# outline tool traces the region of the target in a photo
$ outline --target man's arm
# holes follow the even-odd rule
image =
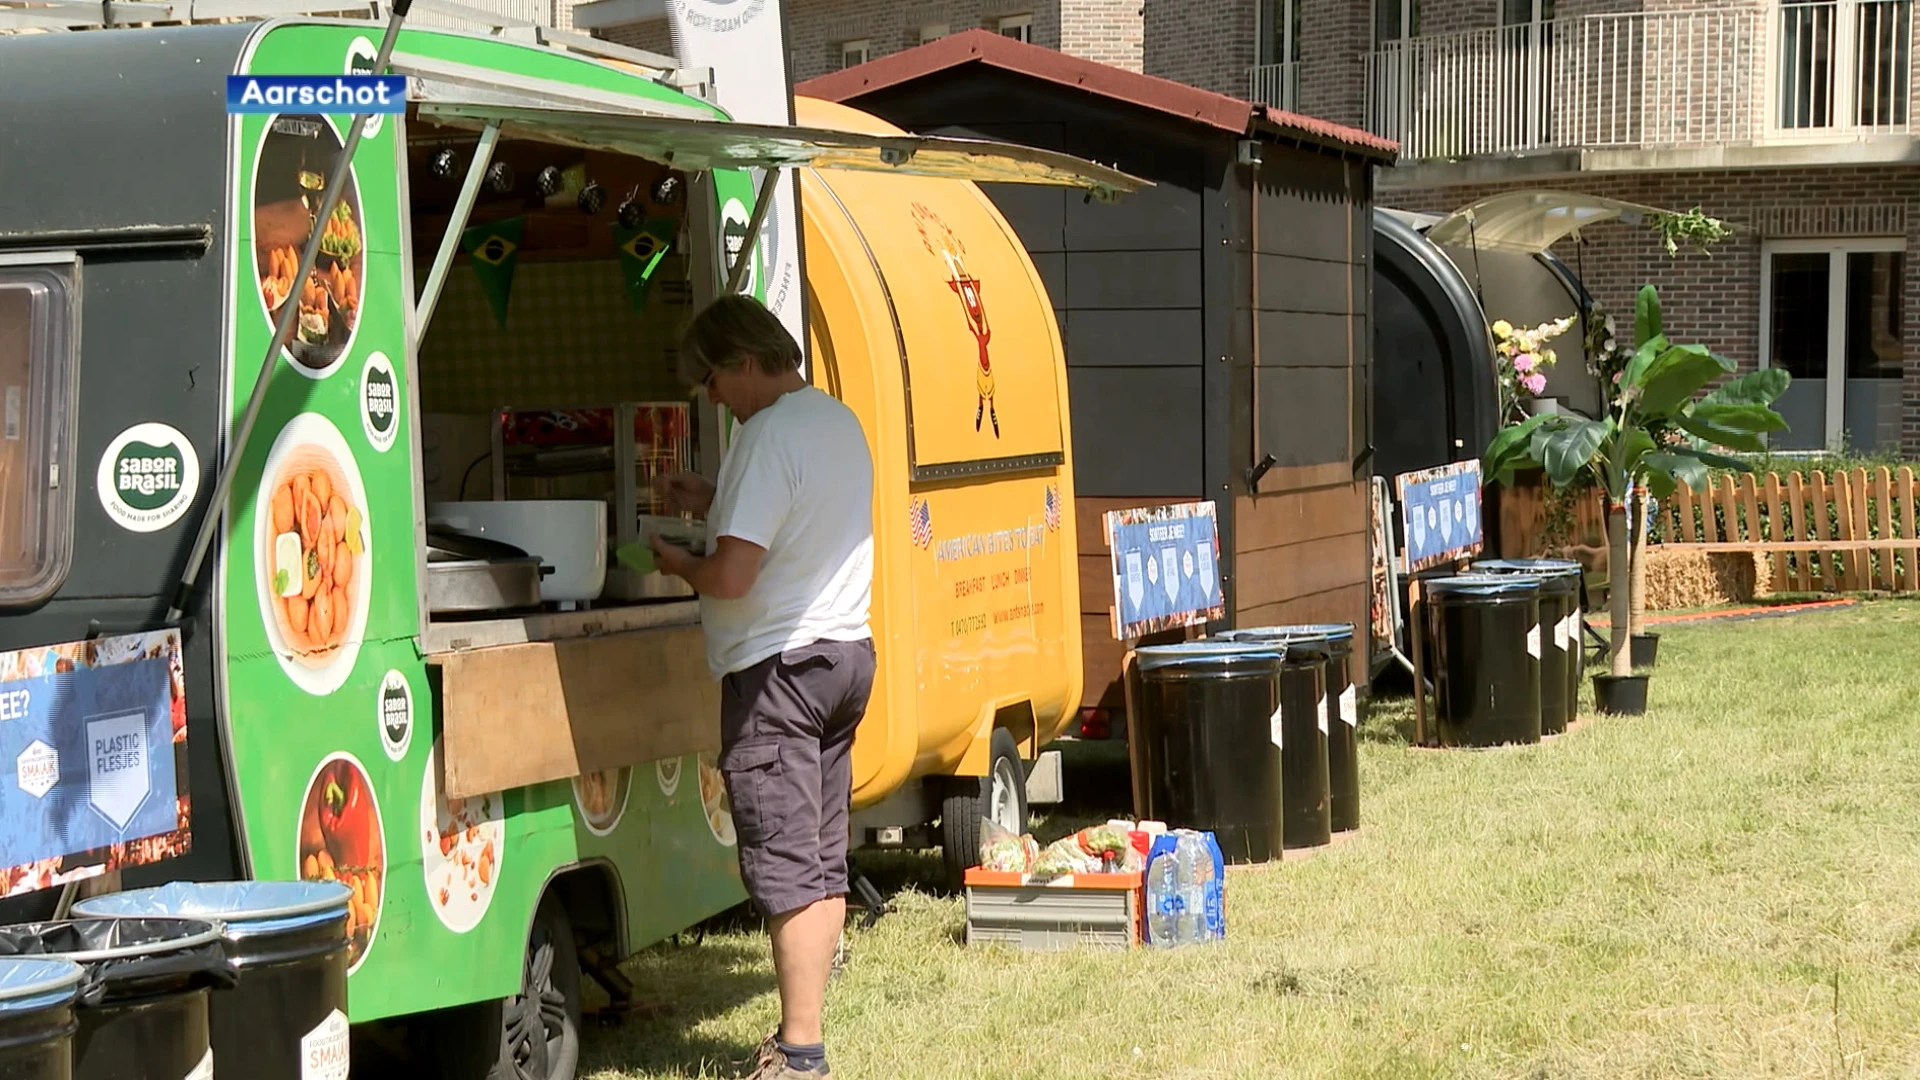
[[[712,554],[699,557],[656,538],[654,545],[656,561],[664,572],[682,577],[701,595],[730,600],[744,598],[754,585],[766,554],[766,548],[731,535],[720,537]]]

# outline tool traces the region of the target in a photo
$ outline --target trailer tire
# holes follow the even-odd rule
[[[996,728],[991,738],[987,776],[956,779],[941,807],[941,834],[944,865],[950,889],[957,892],[963,887],[965,870],[980,865],[980,820],[987,817],[1016,834],[1026,831],[1028,809],[1025,790],[1026,770],[1011,732]]]
[[[424,1075],[451,1080],[575,1080],[579,1058],[581,1025],[580,1002],[581,971],[573,932],[563,904],[550,892],[542,901],[533,922],[523,960],[523,992],[510,998],[491,1000],[435,1013],[429,1024]],[[546,1037],[536,1044],[526,1036],[536,1022]]]
[[[581,1012],[581,969],[571,923],[559,898],[550,892],[542,901],[532,926],[526,950],[522,993],[501,1003],[500,1052],[488,1074],[488,1080],[575,1080],[580,1054]]]

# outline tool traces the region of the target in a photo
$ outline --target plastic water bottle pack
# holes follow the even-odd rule
[[[1209,832],[1177,830],[1155,837],[1148,857],[1145,901],[1147,905],[1149,944],[1159,947],[1179,947],[1224,939],[1224,861],[1215,837]]]

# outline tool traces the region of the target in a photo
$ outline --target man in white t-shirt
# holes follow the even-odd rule
[[[871,454],[858,419],[847,406],[805,381],[799,346],[776,317],[751,298],[730,295],[697,315],[681,343],[683,373],[742,422],[720,468],[717,487],[696,474],[677,474],[664,484],[669,508],[706,514],[709,552],[695,556],[656,537],[651,542],[660,569],[686,579],[699,594],[710,670],[722,685],[720,766],[731,802],[744,883],[769,921],[782,1010],[781,1026],[760,1049],[754,1076],[763,1080],[814,1080],[828,1076],[821,1021],[826,987],[845,920],[852,744],[873,685],[875,655],[869,618],[873,557]]]

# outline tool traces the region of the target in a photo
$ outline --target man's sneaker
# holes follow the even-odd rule
[[[791,1066],[785,1054],[771,1037],[760,1049],[757,1068],[749,1075],[748,1080],[830,1080],[831,1074],[826,1067],[816,1070],[801,1070]]]

